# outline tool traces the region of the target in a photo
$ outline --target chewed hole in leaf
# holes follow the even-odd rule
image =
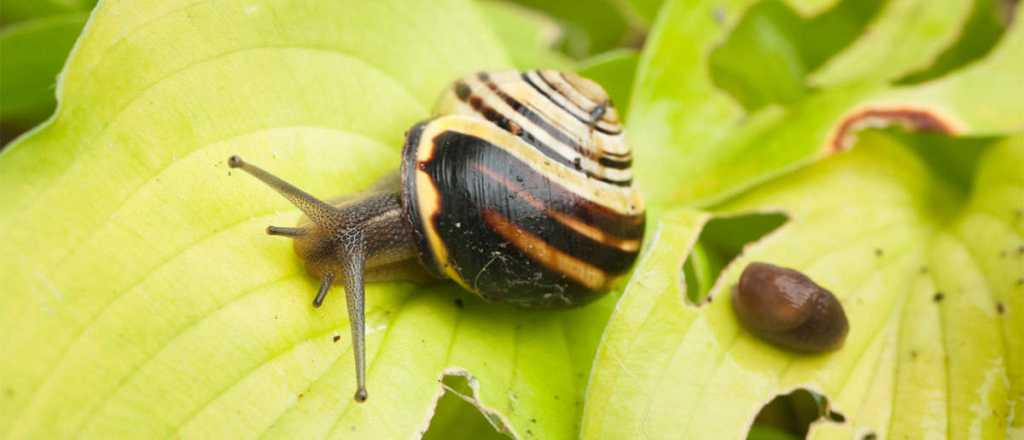
[[[812,423],[821,420],[837,423],[845,423],[845,415],[829,410],[829,403],[827,398],[819,394],[800,387],[790,393],[776,396],[758,412],[747,438],[764,438],[766,433],[773,433],[769,438],[805,438]]]
[[[444,391],[437,403],[429,427],[423,435],[423,440],[438,440],[454,438],[469,438],[486,440],[508,439],[510,430],[498,416],[489,415],[487,410],[482,408],[477,400],[475,388],[475,378],[463,372],[445,375],[441,381]]]
[[[738,216],[715,218],[706,224],[695,247],[683,265],[683,281],[686,291],[686,299],[689,304],[696,305],[703,303],[724,267],[742,252],[743,248],[749,244],[755,242],[784,224],[787,219],[785,215],[778,213],[756,213]]]
[[[771,0],[758,3],[746,12],[727,39],[710,54],[710,69],[714,83],[735,98],[745,108],[751,112],[770,104],[784,104],[796,101],[810,92],[805,80],[806,76],[831,56],[855,40],[883,2],[877,0],[845,0],[823,14],[809,18],[802,17],[781,1]]]

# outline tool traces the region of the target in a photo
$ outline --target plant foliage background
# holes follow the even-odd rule
[[[7,139],[34,126],[0,151],[0,434],[3,438],[283,438],[741,438],[851,438],[1000,438],[1024,435],[1024,12],[1011,0],[610,0],[597,2],[186,0],[80,2],[3,0],[0,11],[0,127]],[[650,205],[646,250],[632,276],[602,301],[570,312],[529,312],[486,304],[448,284],[377,283],[368,287],[369,402],[353,404],[351,355],[342,295],[334,291],[321,310],[308,306],[316,282],[306,277],[287,242],[262,235],[264,225],[295,222],[299,213],[255,181],[229,173],[224,160],[237,152],[322,197],[360,190],[397,165],[404,129],[429,116],[435,97],[455,77],[482,69],[535,67],[575,69],[603,83],[625,115],[640,184]],[[852,324],[845,348],[829,355],[798,355],[767,346],[738,327],[726,298],[745,263],[756,259],[798,268],[840,296]],[[794,399],[771,400],[801,388],[814,393],[810,408]]]

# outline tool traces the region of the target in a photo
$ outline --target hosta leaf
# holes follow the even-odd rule
[[[626,0],[623,4],[623,8],[628,8],[629,14],[639,23],[648,27],[655,21],[658,12],[664,1],[662,0]]]
[[[981,159],[972,191],[964,200],[934,177],[909,150],[886,136],[866,136],[854,150],[766,184],[722,206],[718,215],[772,211],[785,212],[790,222],[751,246],[725,268],[711,293],[712,301],[699,307],[684,304],[679,270],[709,214],[676,210],[664,216],[603,337],[588,390],[583,427],[584,438],[738,438],[745,434],[758,410],[773,397],[803,386],[829,397],[832,410],[845,415],[845,423],[819,422],[811,432],[815,437],[846,438],[874,433],[880,438],[993,438],[1019,433],[1024,424],[1020,408],[1024,398],[1024,326],[1018,316],[1024,308],[1024,178],[1024,138],[1019,137],[990,148]],[[840,297],[850,321],[850,333],[842,350],[824,355],[798,355],[766,344],[738,325],[728,297],[742,269],[751,261],[766,261],[801,270]]]
[[[0,23],[5,25],[22,21],[43,18],[43,17],[89,11],[97,0],[5,0],[0,11]]]
[[[638,182],[650,196],[655,207],[677,203],[708,204],[749,187],[768,178],[848,147],[848,135],[860,124],[872,122],[904,123],[922,129],[961,134],[990,134],[1024,129],[1024,71],[1020,55],[1024,49],[1024,29],[1021,10],[1005,35],[986,57],[946,76],[915,85],[894,87],[887,81],[893,73],[880,76],[865,71],[837,86],[818,90],[783,106],[773,104],[749,114],[730,94],[717,87],[711,73],[709,55],[754,1],[736,0],[727,4],[711,0],[699,2],[673,1],[666,4],[643,55],[637,75],[628,129],[639,156],[655,156],[658,160],[637,160]],[[892,65],[892,58],[903,58],[882,45],[869,46],[864,57],[874,57],[868,65]],[[911,13],[888,9],[880,20],[897,20]],[[929,60],[955,41],[948,38],[928,52]],[[956,36],[956,23],[946,23],[945,32]],[[912,67],[900,68],[898,73],[909,73]],[[869,31],[859,41],[872,38]]]
[[[841,2],[843,0],[785,0],[789,5],[801,13],[802,15],[809,16],[821,13]]]
[[[607,51],[617,46],[626,39],[630,30],[630,18],[619,0],[601,0],[581,1],[577,0],[559,1],[533,0],[512,0],[513,2],[542,12],[557,20],[563,27],[564,34],[561,46],[569,55],[579,58]]]
[[[557,52],[554,48],[562,33],[557,21],[537,11],[509,2],[492,0],[478,1],[478,5],[491,28],[501,41],[512,62],[517,68],[524,69],[537,68],[570,69],[572,64],[568,57]]]
[[[836,56],[811,77],[811,82],[824,87],[855,80],[883,80],[894,79],[913,71],[925,68],[932,63],[942,50],[956,41],[971,12],[972,1],[956,0],[893,0],[886,3],[874,21],[868,25],[868,32],[854,44]]]
[[[995,0],[976,0],[973,5],[973,11],[962,29],[957,42],[948,48],[926,69],[918,71],[900,79],[900,83],[915,83],[942,76],[982,57],[993,47],[1005,31],[1013,11],[1009,4]]]
[[[474,402],[498,426],[521,437],[568,438],[576,434],[583,387],[599,334],[614,299],[612,295],[582,310],[534,313],[481,303],[449,284],[378,283],[368,286],[369,402],[358,405],[351,400],[354,380],[343,294],[335,288],[321,310],[309,306],[317,282],[308,278],[287,241],[263,235],[265,225],[295,223],[299,213],[251,178],[229,172],[224,160],[236,152],[323,198],[360,190],[397,165],[404,130],[426,117],[441,89],[458,76],[482,69],[510,67],[510,60],[473,3],[465,1],[356,1],[316,2],[284,0],[206,2],[149,0],[100,3],[63,72],[56,117],[0,154],[0,277],[5,283],[0,308],[0,400],[0,437],[17,438],[287,437],[408,438],[427,430],[445,373],[467,378]]]

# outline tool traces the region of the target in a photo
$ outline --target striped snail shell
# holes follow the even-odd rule
[[[849,324],[841,303],[831,292],[823,288],[799,271],[754,261],[745,268],[732,298],[733,307],[741,323],[755,335],[774,344],[797,351],[810,352],[832,351],[841,347],[848,332]]]
[[[528,307],[574,306],[591,300],[606,290],[610,281],[630,268],[639,251],[644,225],[643,202],[631,184],[631,153],[625,142],[616,114],[601,86],[573,74],[550,71],[481,73],[458,80],[440,99],[437,113],[445,115],[414,126],[407,138],[402,160],[403,202],[415,227],[424,266],[436,274],[449,278],[488,300]]]
[[[293,237],[296,253],[305,261],[308,272],[322,280],[313,305],[319,307],[332,284],[339,283],[345,287],[355,355],[358,387],[356,401],[365,400],[364,281],[447,277],[486,300],[533,308],[578,306],[595,299],[607,291],[612,281],[629,270],[637,256],[643,239],[645,216],[643,201],[632,185],[632,152],[625,142],[618,115],[605,91],[594,82],[569,72],[536,70],[478,73],[458,80],[442,93],[433,118],[416,124],[407,133],[399,169],[362,194],[324,202],[234,155],[228,165],[248,172],[281,193],[306,214],[297,227],[268,227],[268,234]]]

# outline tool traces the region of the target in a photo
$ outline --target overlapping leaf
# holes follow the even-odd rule
[[[966,135],[994,134],[1024,129],[1024,100],[1017,94],[1024,89],[1024,65],[1019,54],[1024,52],[1024,37],[1019,11],[1012,27],[987,57],[939,79],[908,86],[893,86],[888,79],[909,72],[936,58],[944,46],[929,38],[890,36],[890,40],[870,46],[863,42],[878,38],[871,32],[835,57],[834,63],[864,65],[893,70],[859,73],[854,76],[830,79],[827,87],[785,106],[771,105],[749,114],[733,97],[715,85],[708,66],[708,54],[720,43],[754,2],[738,0],[731,2],[667,2],[649,41],[639,69],[628,130],[639,155],[656,156],[658,160],[638,161],[640,182],[657,206],[682,202],[708,204],[769,178],[849,146],[847,135],[857,124],[881,121],[903,123],[923,129]],[[929,31],[946,45],[952,44],[971,10],[962,6],[944,16],[944,25]],[[905,10],[891,5],[868,28],[882,21],[907,22],[917,18],[911,7]],[[826,64],[819,78],[829,78],[830,64]],[[763,69],[756,62],[747,69]],[[901,55],[908,52],[919,58]]]
[[[745,435],[759,409],[773,397],[803,386],[827,395],[847,423],[816,425],[813,435],[840,438],[874,433],[885,438],[991,438],[1019,435],[1022,425],[1024,330],[1018,322],[1024,264],[1013,252],[1022,242],[1024,199],[1020,177],[1024,164],[1024,146],[1020,137],[992,149],[977,163],[978,175],[965,201],[943,182],[941,158],[921,161],[908,148],[886,137],[871,137],[856,150],[791,175],[778,176],[851,147],[856,129],[885,123],[958,135],[996,135],[1024,130],[1024,58],[1024,39],[1020,11],[1006,35],[982,58],[935,79],[901,86],[896,80],[940,62],[949,71],[948,56],[973,10],[962,2],[940,16],[911,13],[923,3],[890,1],[867,26],[871,30],[808,77],[812,86],[765,106],[744,107],[720,85],[708,59],[754,2],[673,2],[665,5],[642,59],[633,96],[629,128],[633,146],[654,160],[638,160],[640,180],[658,210],[682,203],[710,205],[746,190],[750,191],[714,210],[726,214],[773,211],[786,212],[789,224],[750,247],[724,270],[711,292],[714,301],[700,309],[685,305],[680,269],[708,215],[693,211],[672,211],[653,233],[654,244],[638,268],[605,333],[588,390],[583,430],[584,438],[735,438]],[[756,259],[799,268],[841,295],[854,327],[845,349],[833,355],[804,357],[772,348],[740,329],[727,302],[729,291],[745,264]],[[804,13],[819,13],[839,2],[793,2]],[[752,73],[776,68],[762,63],[741,66]],[[909,34],[874,30],[891,26]],[[698,283],[711,274],[697,269]],[[752,37],[774,38],[769,31]]]
[[[0,157],[0,252],[5,256],[0,271],[6,289],[0,299],[0,344],[9,355],[0,358],[0,435],[11,438],[289,437],[408,438],[427,430],[444,373],[468,376],[478,404],[498,426],[523,437],[527,433],[565,439],[577,432],[584,379],[612,298],[570,313],[526,313],[462,297],[465,309],[452,304],[459,290],[450,284],[428,288],[399,283],[374,284],[368,288],[369,402],[352,403],[353,371],[342,296],[332,292],[322,310],[308,306],[316,282],[306,277],[288,242],[263,235],[265,225],[294,223],[299,215],[287,203],[249,178],[231,175],[223,160],[237,152],[322,197],[358,190],[397,165],[404,130],[427,115],[440,90],[456,77],[477,70],[509,67],[509,58],[472,3],[384,1],[309,2],[282,0],[201,2],[162,1],[102,2],[63,73],[56,118],[10,147]]]
[[[36,125],[51,114],[55,105],[53,87],[65,59],[88,17],[84,12],[39,18],[5,27],[0,33],[0,79],[0,124],[21,131]]]
[[[699,307],[685,305],[678,271],[709,215],[693,211],[667,213],[653,236],[655,243],[642,260],[605,333],[588,390],[583,430],[584,438],[736,438],[743,436],[763,404],[798,387],[809,388],[830,397],[833,410],[845,414],[845,423],[822,422],[813,429],[814,437],[846,438],[874,433],[883,438],[999,438],[1024,427],[1019,411],[1024,383],[1024,330],[1019,316],[1024,307],[1024,253],[1018,252],[1024,243],[1024,176],[1019,171],[1024,159],[1024,137],[991,148],[980,161],[980,173],[967,200],[960,200],[908,150],[887,137],[869,136],[852,151],[765,185],[721,207],[723,213],[776,211],[786,213],[789,223],[751,247],[725,269],[711,293],[712,302]],[[849,317],[851,330],[843,350],[826,355],[799,355],[769,346],[737,325],[728,297],[743,267],[752,260],[798,268],[838,295]]]

